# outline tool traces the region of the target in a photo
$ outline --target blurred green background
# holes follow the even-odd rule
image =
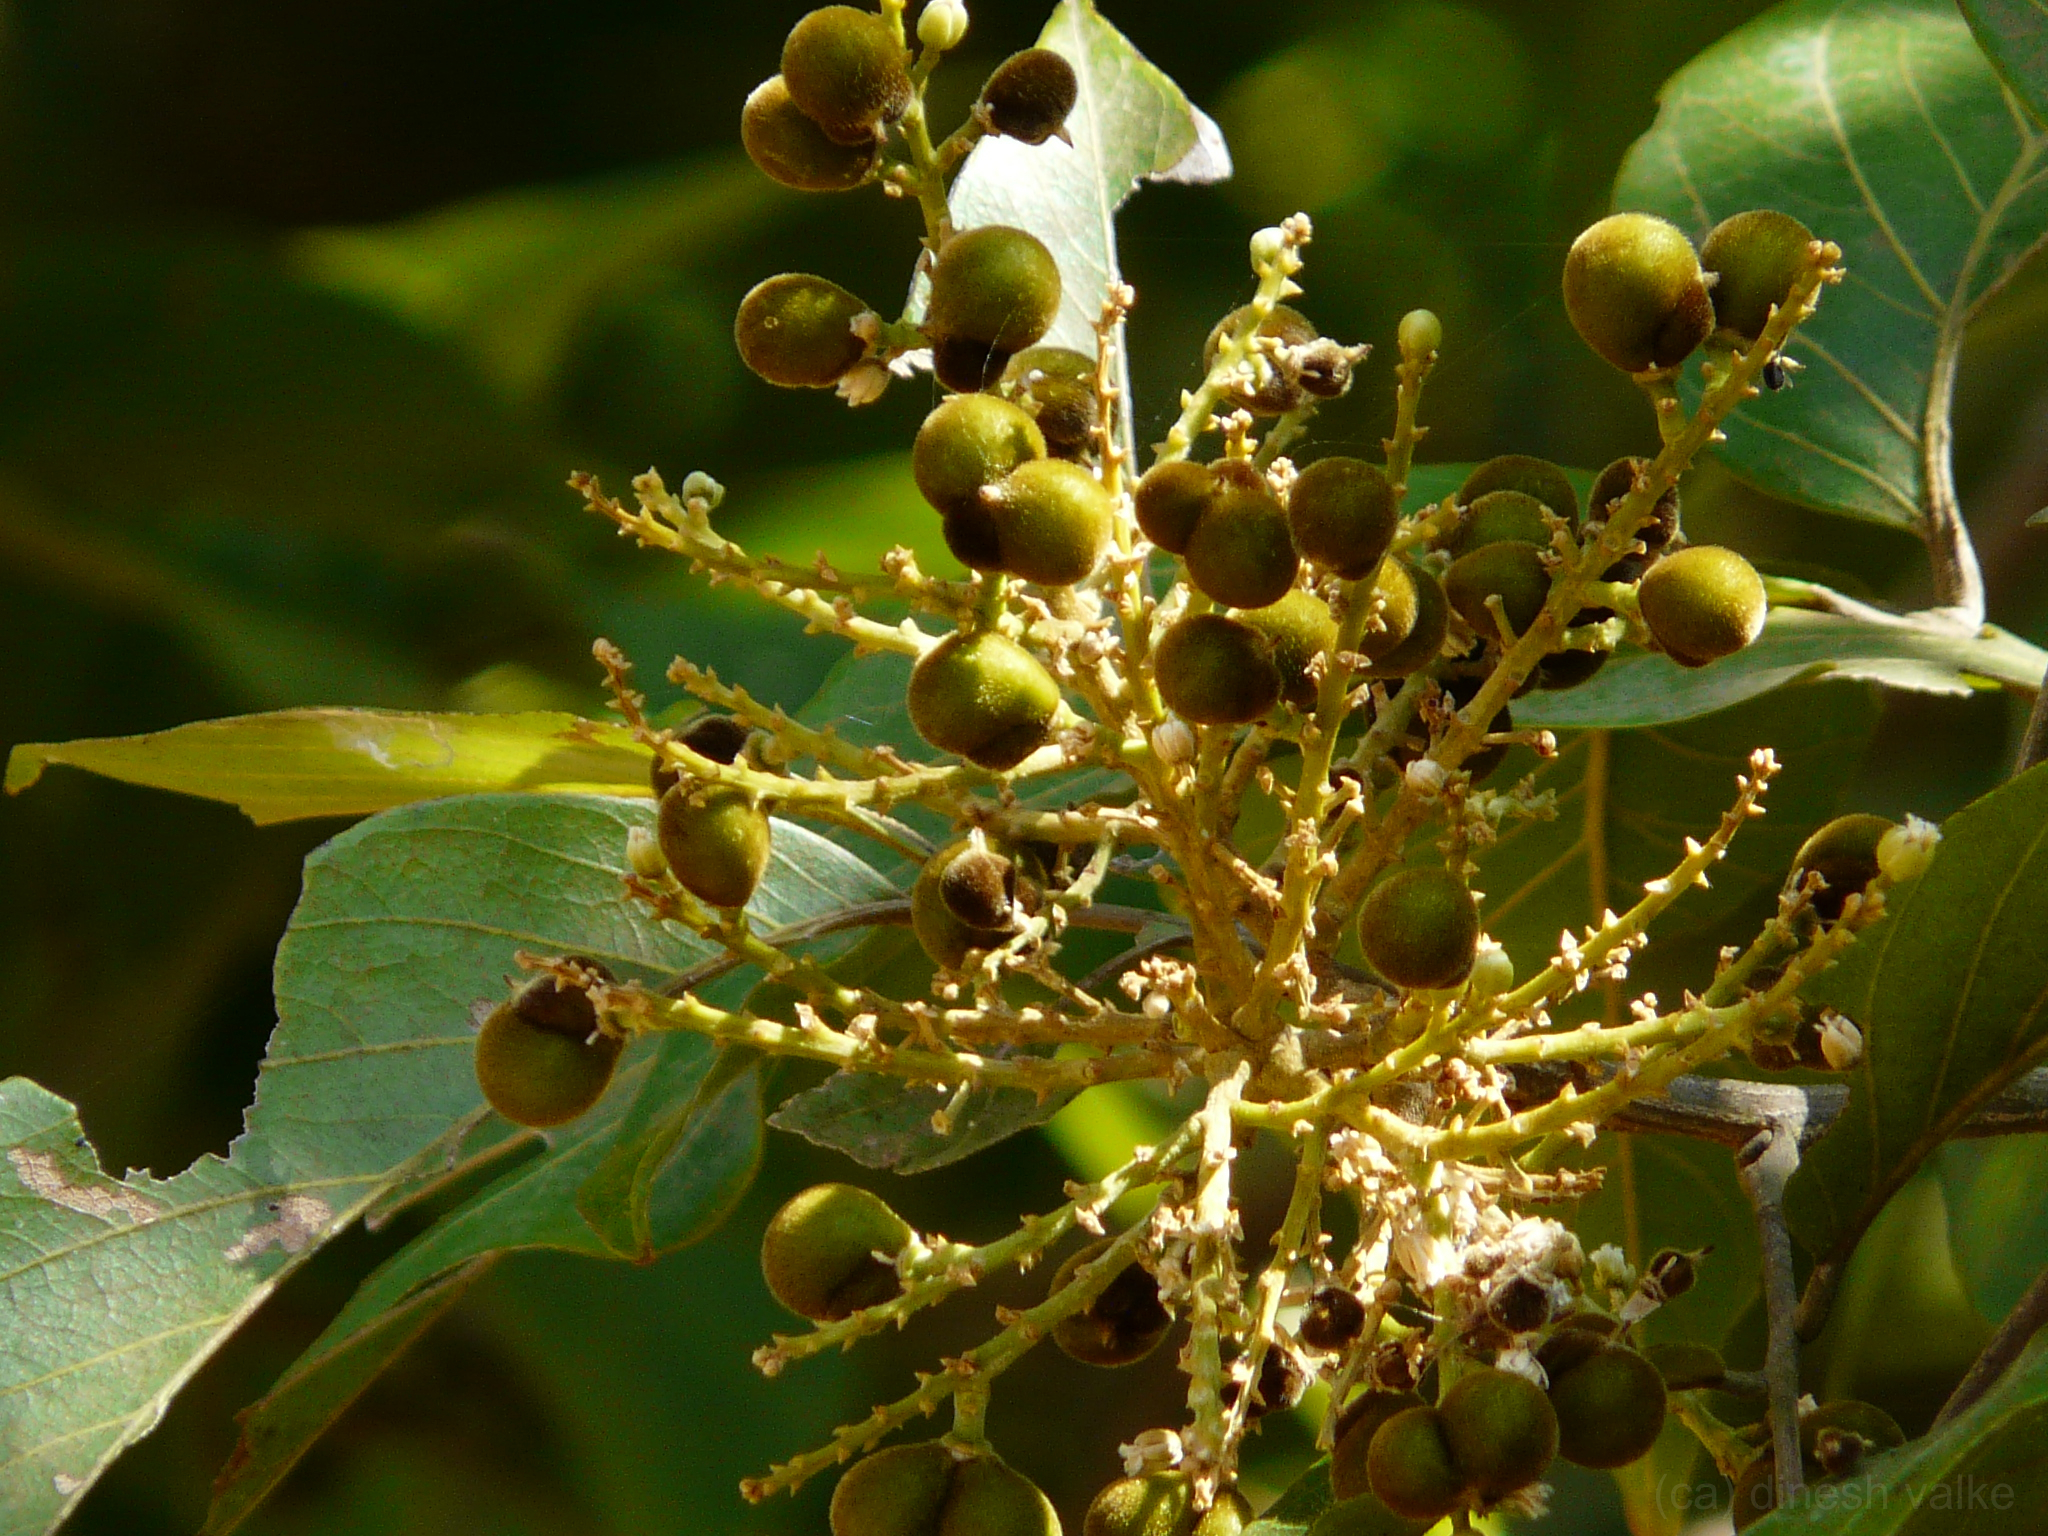
[[[643,0],[365,0],[351,7],[263,6],[244,0],[10,0],[0,30],[0,744],[142,731],[200,717],[297,704],[600,709],[588,640],[605,633],[639,656],[649,686],[677,650],[793,707],[811,693],[836,651],[606,535],[562,487],[569,470],[708,469],[731,489],[722,524],[744,543],[851,557],[900,539],[942,556],[903,459],[931,389],[901,385],[872,410],[770,389],[743,372],[728,337],[737,297],[772,271],[818,269],[887,307],[907,280],[914,214],[878,197],[807,199],[757,177],[735,147],[739,102],[773,64],[796,7]],[[1376,445],[1390,411],[1393,321],[1423,303],[1447,323],[1425,455],[1449,461],[1524,450],[1590,469],[1645,445],[1650,419],[1630,387],[1576,343],[1557,297],[1557,269],[1677,64],[1763,7],[1752,0],[1394,3],[1107,0],[1103,9],[1225,125],[1241,174],[1225,188],[1148,190],[1124,221],[1141,436],[1159,436],[1211,322],[1246,291],[1246,233],[1300,206],[1317,216],[1306,307],[1326,332],[1380,344],[1352,396],[1316,423],[1324,447]],[[755,1273],[752,1236],[780,1197],[844,1165],[777,1136],[757,1192],[718,1238],[643,1271],[531,1256],[505,1262],[323,1441],[252,1528],[274,1533],[823,1531],[823,1492],[749,1511],[734,1482],[902,1386],[910,1367],[971,1341],[978,1304],[777,1385],[752,1377],[746,1352],[780,1322]],[[270,1023],[269,956],[296,894],[299,860],[333,825],[253,829],[229,811],[61,772],[0,813],[0,1065],[74,1098],[106,1164],[172,1172],[235,1134]],[[289,1284],[90,1497],[70,1529],[135,1536],[195,1529],[239,1407],[256,1397],[406,1231],[341,1240]],[[1971,338],[1958,420],[1962,495],[1987,557],[1994,618],[2037,640],[2048,634],[2048,588],[2024,578],[2022,521],[2048,497],[2048,283],[2032,277],[2004,297]],[[1940,1190],[1926,1182],[1881,1233],[1817,1370],[1925,1420],[1982,1333],[1942,1256]],[[1072,1516],[1113,1470],[1113,1441],[1174,1416],[1166,1355],[1115,1378],[1035,1358],[997,1400],[995,1434]],[[1789,571],[1821,567],[1895,602],[1925,597],[1918,548],[1905,536],[1772,503],[1705,468],[1688,488],[1688,527]],[[1891,699],[1857,801],[1941,816],[2002,777],[2016,708],[1991,694],[1968,700]],[[890,1191],[912,1221],[967,1239],[995,1236],[1007,1211],[1051,1205],[1070,1162],[1038,1135]],[[974,0],[970,40],[939,77],[940,120],[957,117],[992,62],[1035,37],[1042,0]],[[1618,1531],[1611,1493],[1568,1486],[1544,1531]],[[1253,1479],[1271,1487],[1307,1454],[1300,1430],[1279,1426],[1258,1444]],[[1887,1274],[1907,1287],[1879,1350],[1866,1294]],[[1253,1231],[1285,1190],[1253,1160]],[[1083,1393],[1106,1422],[1076,1438],[1068,1408]]]

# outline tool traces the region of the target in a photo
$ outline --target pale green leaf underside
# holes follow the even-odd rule
[[[791,1097],[769,1118],[772,1126],[845,1153],[865,1166],[908,1175],[946,1166],[1050,1119],[1069,1101],[1065,1095],[1041,1099],[1021,1089],[974,1088],[954,1103],[954,1089],[912,1084],[871,1074],[841,1072],[816,1087]],[[935,1111],[951,1111],[949,1129],[943,1134],[932,1125]]]
[[[9,756],[5,788],[16,795],[37,782],[47,765],[68,765],[118,780],[234,804],[258,824],[317,817],[364,815],[419,800],[498,791],[648,795],[649,752],[622,727],[549,711],[499,715],[436,714],[311,707],[207,721],[144,735],[16,746]]]
[[[1830,291],[1788,351],[1808,365],[1794,389],[1751,402],[1731,420],[1721,457],[1745,479],[1789,499],[1890,524],[1916,527],[1926,515],[1930,401],[1940,430],[1947,428],[1940,377],[1953,363],[1969,317],[2038,244],[2048,223],[2048,140],[2009,97],[1948,0],[1790,0],[1728,36],[1682,69],[1664,88],[1659,119],[1628,155],[1617,183],[1615,206],[1664,214],[1698,239],[1724,217],[1751,208],[1779,208],[1842,247],[1848,278]],[[1946,475],[1946,447],[1937,441],[1931,455]]]
[[[2048,5],[2042,0],[1960,0],[1960,8],[1980,43],[2011,90],[2027,105],[2038,123],[2048,124]]]
[[[1071,146],[1054,139],[1035,147],[1005,138],[987,138],[974,149],[951,189],[949,200],[955,224],[962,229],[1000,223],[1026,229],[1046,242],[1059,264],[1064,286],[1062,307],[1044,343],[1095,351],[1094,327],[1110,285],[1117,277],[1114,213],[1143,180],[1207,183],[1225,179],[1232,168],[1219,128],[1086,0],[1062,0],[1041,34],[1039,42],[1072,62],[1080,84],[1080,98],[1067,123]]]
[[[1836,1491],[1856,1497],[1815,1498],[1800,1507],[1770,1516],[1748,1528],[1752,1536],[2010,1536],[2038,1528],[2040,1511],[2048,1501],[2048,1348],[2037,1345],[1977,1404],[1934,1435],[1867,1463]]]
[[[1787,1211],[1796,1236],[1815,1255],[1844,1252],[1892,1194],[1975,1107],[2048,1053],[2048,830],[2048,768],[2036,768],[1950,818],[1935,863],[1915,885],[1893,896],[1891,915],[1856,945],[1842,965],[1809,990],[1816,1000],[1833,1005],[1861,1026],[1868,1046],[1846,1111],[1808,1156],[1788,1191]]]
[[[2040,1195],[2048,1186],[2048,1137],[2012,1136],[1993,1139],[1953,1142],[1942,1148],[1936,1162],[1948,1213],[1949,1244],[1958,1273],[1979,1313],[1989,1320],[2003,1319],[2048,1263],[2048,1203]]]
[[[708,953],[696,937],[656,923],[622,896],[627,829],[650,821],[650,803],[588,796],[500,795],[442,800],[387,812],[350,829],[309,858],[303,895],[276,959],[279,1023],[257,1082],[256,1101],[227,1159],[209,1156],[170,1180],[100,1175],[69,1104],[20,1078],[0,1084],[0,1136],[10,1168],[0,1171],[0,1300],[9,1342],[0,1364],[0,1536],[49,1530],[120,1449],[149,1430],[187,1377],[291,1268],[359,1214],[414,1181],[439,1176],[482,1111],[471,1063],[471,1004],[503,996],[519,950],[588,954],[623,974],[660,982]],[[777,823],[774,861],[751,911],[770,928],[887,892],[858,859],[800,827]],[[662,1052],[636,1046],[591,1124],[611,1114]],[[572,1128],[557,1145],[580,1146]]]

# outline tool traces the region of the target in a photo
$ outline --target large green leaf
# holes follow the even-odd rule
[[[2037,123],[2048,125],[2048,15],[2039,0],[1960,0],[1960,8],[1982,47],[2007,84],[2033,114]]]
[[[2048,1264],[2048,1203],[2040,1195],[2048,1185],[2048,1137],[2014,1136],[1980,1141],[1957,1141],[1942,1148],[1936,1162],[1948,1213],[1949,1243],[1956,1270],[1978,1312],[1991,1322],[2003,1318]]]
[[[2048,667],[2048,653],[1992,625],[1971,636],[1799,608],[1772,608],[1762,637],[1743,651],[1699,669],[1686,669],[1659,654],[1629,648],[1615,655],[1589,683],[1570,691],[1533,694],[1513,706],[1517,724],[1589,728],[1624,728],[1690,719],[1797,682],[1821,679],[1876,682],[1901,690],[1956,695],[1999,684],[2035,688]]]
[[[1810,990],[1816,1000],[1838,1008],[1862,1027],[1867,1045],[1846,1110],[1808,1156],[1788,1190],[1787,1213],[1796,1236],[1813,1254],[1843,1256],[1884,1203],[1975,1108],[2048,1054],[2048,791],[2048,766],[2024,774],[1949,819],[1935,863],[1916,883],[1893,896],[1891,914]]]
[[[0,1135],[14,1177],[0,1177],[0,1233],[7,1237],[0,1289],[10,1345],[0,1363],[0,1536],[50,1530],[119,1450],[150,1430],[180,1385],[287,1273],[360,1214],[442,1174],[482,1111],[470,1060],[470,1005],[502,994],[519,949],[589,954],[623,974],[659,983],[706,955],[702,941],[651,919],[621,894],[627,829],[649,823],[649,804],[601,797],[508,795],[450,799],[388,811],[342,834],[308,860],[304,893],[276,959],[279,1018],[244,1132],[226,1157],[208,1156],[168,1181],[137,1174],[118,1181],[100,1172],[69,1104],[22,1078],[0,1083]],[[588,1119],[554,1137],[546,1154],[505,1176],[527,1181],[527,1195],[497,1211],[490,1190],[434,1230],[419,1282],[508,1242],[555,1241],[573,1229],[577,1159],[596,1160],[601,1142],[581,1130],[616,1118],[649,1073],[680,1071],[678,1093],[710,1055],[693,1040],[632,1049],[610,1094]],[[887,893],[879,877],[851,855],[800,827],[777,823],[774,860],[751,911],[772,927]],[[705,1122],[734,1132],[678,1164],[677,1205],[659,1223],[677,1233],[720,1208],[756,1154],[751,1116]]]
[[[2036,247],[2048,225],[2047,138],[2015,108],[1950,0],[1788,0],[1697,57],[1665,85],[1658,120],[1627,156],[1616,189],[1616,206],[1665,214],[1699,238],[1718,220],[1749,208],[1780,208],[1842,247],[1849,278],[1831,291],[1789,350],[1810,365],[1792,391],[1764,395],[1733,417],[1721,455],[1737,473],[1776,494],[1846,514],[1913,528],[1927,519],[1932,485],[1947,481],[1949,392],[1961,339],[1972,316]]]
[[[987,137],[975,148],[950,190],[954,223],[964,228],[998,223],[1023,228],[1043,239],[1058,261],[1064,284],[1063,304],[1045,343],[1095,351],[1094,327],[1111,284],[1119,279],[1113,215],[1142,180],[1201,183],[1225,179],[1231,170],[1220,129],[1096,10],[1093,0],[1061,0],[1040,36],[1040,45],[1060,53],[1074,66],[1080,88],[1079,101],[1066,123],[1071,145],[1053,139],[1038,147],[1002,137]]]
[[[822,1084],[791,1097],[770,1118],[771,1125],[847,1154],[864,1165],[910,1175],[948,1165],[1052,1118],[1069,1100],[1064,1094],[1041,1099],[1026,1090],[1007,1088],[975,1088],[963,1096],[943,1134],[934,1126],[934,1115],[951,1107],[953,1091],[884,1078],[874,1074],[840,1072]]]
[[[1934,1435],[1870,1462],[1843,1482],[1812,1486],[1805,1501],[1748,1527],[1753,1536],[2009,1536],[2039,1527],[2041,1509],[2048,1504],[2048,1348],[2038,1344],[1979,1402]]]
[[[8,758],[5,788],[10,795],[24,792],[52,763],[76,767],[119,780],[234,804],[259,825],[311,817],[363,815],[419,800],[487,792],[648,794],[649,753],[621,726],[546,711],[503,715],[433,714],[327,708],[289,710],[194,723],[147,735],[15,746]]]

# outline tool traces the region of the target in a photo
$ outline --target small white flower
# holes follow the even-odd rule
[[[1880,869],[1893,884],[1905,883],[1925,872],[1933,860],[1942,837],[1939,827],[1916,816],[1909,815],[1904,824],[1887,831],[1879,841],[1876,854]]]
[[[923,45],[934,50],[945,51],[957,47],[966,35],[969,24],[968,12],[962,0],[930,0],[921,13],[917,25],[917,36]]]
[[[1419,758],[1407,766],[1404,777],[1408,787],[1419,796],[1427,798],[1440,792],[1447,778],[1446,770],[1439,764],[1427,758]]]
[[[1171,1429],[1153,1428],[1142,1431],[1130,1442],[1118,1446],[1127,1476],[1138,1476],[1151,1471],[1170,1469],[1180,1464],[1184,1455],[1183,1445],[1179,1435]]]
[[[1281,261],[1286,242],[1283,230],[1278,227],[1266,227],[1255,232],[1250,241],[1250,256],[1254,272],[1262,275]]]
[[[1850,1020],[1830,1009],[1822,1015],[1820,1029],[1820,1048],[1830,1067],[1839,1073],[1851,1070],[1863,1060],[1864,1042],[1860,1029]]]
[[[1177,717],[1170,717],[1154,727],[1150,734],[1150,742],[1153,752],[1162,762],[1178,766],[1193,761],[1196,749],[1196,741],[1191,727]]]

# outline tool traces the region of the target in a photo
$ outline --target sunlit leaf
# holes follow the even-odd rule
[[[1735,415],[1721,456],[1742,477],[1789,499],[1894,525],[1917,527],[1928,514],[1930,478],[1947,479],[1949,394],[1959,347],[1969,320],[2038,244],[2048,223],[2048,136],[2015,108],[1950,0],[1788,0],[1707,50],[1665,84],[1656,125],[1631,149],[1616,186],[1616,206],[1662,213],[1699,238],[1718,220],[1750,208],[1777,208],[1842,246],[1848,274],[1788,349],[1808,366],[1793,390],[1764,395]]]
[[[259,824],[313,817],[361,815],[424,799],[488,792],[648,794],[649,753],[621,726],[547,712],[494,715],[426,714],[336,708],[292,710],[200,722],[142,736],[17,745],[8,759],[5,789],[15,795],[32,786],[52,763],[81,768],[110,778],[234,804]]]
[[[1066,125],[1072,145],[1054,139],[1036,147],[1002,137],[985,138],[973,151],[949,193],[954,222],[964,228],[998,223],[1026,229],[1044,240],[1058,261],[1064,284],[1063,304],[1045,343],[1094,351],[1094,326],[1111,283],[1119,279],[1114,224],[1116,211],[1143,180],[1197,184],[1225,179],[1231,172],[1228,153],[1218,127],[1086,0],[1061,0],[1038,40],[1070,61],[1079,79],[1080,98]]]
[[[0,1363],[0,1499],[7,1535],[50,1529],[122,1448],[149,1431],[190,1373],[294,1267],[359,1215],[414,1184],[439,1180],[482,1111],[471,1063],[471,1004],[502,996],[520,949],[585,954],[652,984],[668,981],[708,952],[703,941],[652,919],[622,896],[626,832],[651,820],[648,803],[588,796],[506,796],[447,799],[386,812],[337,837],[308,860],[303,894],[276,965],[279,1019],[244,1132],[226,1158],[208,1156],[170,1180],[102,1175],[69,1104],[22,1078],[0,1083],[0,1136],[11,1172],[0,1174],[0,1228],[8,1255],[0,1286],[10,1345]],[[673,1064],[699,1076],[711,1053],[698,1041],[673,1040],[630,1049],[607,1099],[505,1179],[525,1186],[499,1208],[488,1190],[427,1234],[418,1282],[508,1242],[603,1245],[574,1212],[582,1159],[594,1164],[603,1142],[586,1134],[623,1114],[640,1080]],[[872,897],[882,882],[853,856],[798,826],[777,823],[774,860],[750,911],[769,928]],[[656,1226],[687,1235],[735,1194],[754,1158],[758,1131],[746,1083],[737,1083],[679,1172],[673,1210],[656,1195]]]
[[[906,1083],[868,1073],[839,1073],[821,1085],[791,1097],[770,1118],[769,1124],[849,1155],[865,1166],[912,1174],[946,1166],[1050,1119],[1068,1102],[1063,1095],[1042,1099],[1022,1089],[976,1087],[955,1100],[953,1089]],[[934,1115],[949,1111],[948,1128],[942,1132],[934,1125]]]
[[[2008,86],[2026,104],[2038,123],[2048,125],[2048,18],[2038,0],[1960,0],[1960,8],[1979,42]]]
[[[1810,1152],[1788,1191],[1787,1212],[1796,1236],[1815,1255],[1842,1255],[1892,1195],[1957,1126],[2010,1080],[2048,1056],[2048,816],[2048,767],[2033,769],[1951,817],[1935,861],[1923,878],[1891,898],[1891,915],[1854,946],[1844,962],[1808,989],[1816,1001],[1836,1007],[1861,1027],[1867,1045],[1847,1109]]]

